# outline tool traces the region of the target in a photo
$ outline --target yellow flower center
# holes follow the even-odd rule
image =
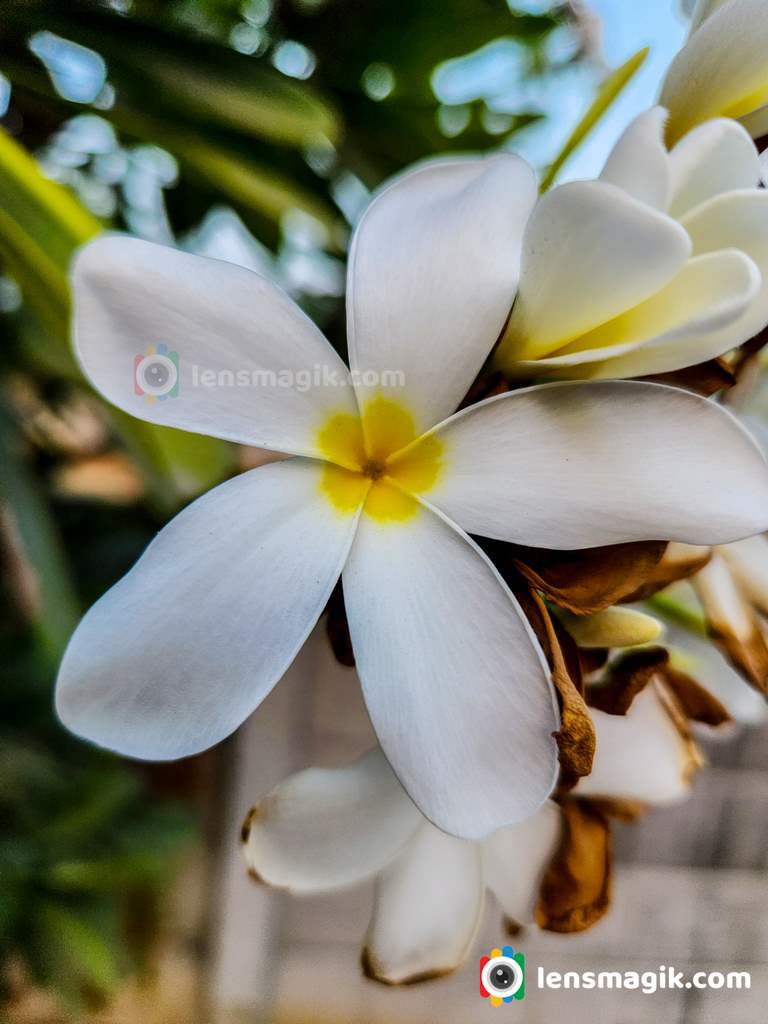
[[[364,513],[381,522],[404,521],[416,515],[420,506],[414,495],[428,491],[438,480],[442,466],[443,445],[435,436],[427,435],[418,438],[413,417],[403,405],[380,395],[370,400],[363,409],[361,418],[345,412],[330,415],[317,433],[318,446],[328,461],[321,480],[321,490],[340,513],[351,514],[364,502]]]

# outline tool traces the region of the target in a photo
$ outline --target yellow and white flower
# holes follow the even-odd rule
[[[674,144],[689,130],[713,117],[737,118],[755,139],[768,135],[768,7],[764,0],[699,0],[692,19],[690,37],[673,61],[667,73],[659,101],[669,110],[668,140]]]
[[[372,203],[356,231],[350,258],[347,302],[351,373],[309,319],[274,285],[244,269],[128,238],[97,239],[81,252],[75,270],[75,344],[82,365],[96,387],[117,406],[145,419],[298,456],[244,473],[197,500],[161,531],[131,572],[89,611],[67,647],[57,686],[58,715],[71,730],[120,753],[148,759],[175,759],[199,752],[225,738],[259,705],[289,666],[316,623],[341,572],[351,636],[369,712],[382,747],[407,791],[428,819],[457,836],[478,837],[532,815],[556,781],[558,713],[545,657],[513,594],[468,534],[548,548],[578,548],[659,537],[708,544],[730,541],[768,528],[768,475],[763,458],[740,424],[715,404],[675,388],[634,382],[560,383],[498,396],[451,416],[485,361],[506,320],[525,224],[536,197],[534,175],[521,160],[506,156],[433,162],[399,178]],[[178,355],[178,397],[152,402],[137,394],[131,371],[137,354],[160,342]],[[216,387],[195,387],[195,366],[213,371]],[[258,388],[226,386],[243,372]],[[385,370],[401,371],[404,381],[385,381]]]
[[[663,141],[665,110],[656,107],[639,116],[625,132],[610,155],[599,180],[567,183],[545,194],[535,208],[525,232],[517,299],[495,355],[495,365],[510,377],[623,378],[659,374],[691,366],[720,355],[753,337],[768,323],[768,193],[758,188],[761,175],[758,153],[746,131],[736,122],[718,118],[692,130],[669,152]]]

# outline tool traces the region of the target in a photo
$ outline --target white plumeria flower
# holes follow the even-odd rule
[[[196,501],[161,531],[132,571],[90,610],[74,634],[63,660],[57,687],[57,711],[68,728],[108,748],[143,759],[172,759],[194,754],[224,739],[257,707],[288,668],[321,614],[342,570],[347,615],[366,702],[381,745],[413,800],[432,821],[453,834],[475,837],[527,817],[539,807],[555,784],[558,713],[545,657],[514,596],[468,533],[540,547],[576,548],[660,537],[703,543],[725,542],[768,527],[768,476],[763,458],[738,423],[717,405],[681,390],[634,382],[551,385],[499,396],[452,416],[504,326],[526,219],[536,199],[535,177],[521,159],[507,156],[433,162],[399,178],[374,200],[357,229],[350,255],[347,304],[351,375],[312,322],[277,288],[251,271],[132,239],[103,237],[84,248],[75,268],[75,345],[86,374],[110,402],[145,419],[299,456],[244,473]],[[179,356],[178,397],[148,403],[131,375],[136,355],[161,342]],[[242,375],[259,374],[259,388],[224,386]],[[200,368],[213,372],[218,387],[194,386],[205,379]],[[405,382],[384,381],[384,370],[401,371]]]
[[[699,0],[692,19],[690,38],[672,62],[665,78],[660,101],[670,111],[669,140],[675,142],[696,125],[717,116],[739,119],[753,137],[760,138],[768,133],[768,6],[765,0]]]
[[[610,155],[599,181],[569,182],[550,191],[538,203],[525,233],[519,291],[496,358],[496,365],[511,377],[622,378],[664,373],[691,366],[727,352],[757,334],[768,322],[768,193],[758,189],[761,174],[757,150],[745,130],[735,122],[722,119],[709,122],[693,130],[668,153],[663,141],[664,109],[657,107],[640,115],[628,128]]]
[[[540,883],[561,839],[561,813],[555,803],[547,802],[525,822],[499,830],[480,842],[446,835],[425,819],[411,802],[379,749],[374,749],[344,769],[306,769],[280,783],[250,812],[243,829],[244,855],[252,876],[269,885],[299,895],[333,892],[375,878],[377,882],[373,915],[365,942],[364,962],[369,973],[379,980],[396,984],[451,972],[468,957],[483,912],[486,888],[495,896],[504,913],[518,924],[533,924]],[[668,806],[686,798],[697,761],[670,712],[663,685],[652,681],[635,699],[624,717],[594,710],[597,744],[593,774],[579,782],[574,795]]]

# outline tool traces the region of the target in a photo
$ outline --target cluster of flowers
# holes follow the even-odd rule
[[[329,634],[357,672],[380,746],[350,766],[302,771],[265,796],[243,827],[244,851],[252,875],[297,893],[331,890],[376,876],[378,894],[363,961],[372,977],[396,983],[454,969],[468,954],[488,887],[511,920],[565,932],[585,928],[604,913],[610,897],[610,820],[683,797],[701,760],[694,735],[758,713],[741,677],[766,691],[768,650],[760,617],[768,603],[768,469],[757,442],[726,405],[730,394],[744,400],[768,323],[768,204],[755,138],[768,131],[768,59],[753,23],[766,20],[766,0],[703,0],[695,16],[693,34],[669,70],[659,106],[637,117],[619,140],[598,180],[568,183],[539,196],[533,171],[515,155],[428,161],[397,178],[376,195],[356,229],[349,259],[347,299],[350,372],[310,320],[271,283],[243,269],[127,238],[103,237],[81,251],[74,272],[77,353],[92,383],[116,406],[148,420],[279,452],[287,457],[232,479],[189,506],[158,535],[133,570],[86,615],[66,651],[57,690],[57,709],[66,726],[94,742],[134,757],[173,760],[208,748],[234,731],[276,685],[328,607]],[[136,399],[129,370],[135,352],[160,341],[181,354],[179,398],[151,404]],[[263,378],[259,392],[185,388],[185,363]],[[702,636],[670,631],[670,650],[654,645],[662,626],[636,605],[651,598],[658,609],[705,622]],[[348,387],[271,388],[268,379],[320,365]],[[742,675],[706,670],[714,640]],[[402,371],[390,386],[383,370]]]

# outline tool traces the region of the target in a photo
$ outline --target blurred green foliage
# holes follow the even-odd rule
[[[91,394],[68,347],[68,266],[75,248],[105,227],[130,230],[161,241],[203,249],[212,217],[225,210],[249,259],[282,283],[318,319],[340,351],[344,349],[341,275],[351,222],[370,191],[393,172],[434,153],[497,148],[542,116],[535,105],[522,105],[499,118],[481,97],[454,109],[440,101],[432,86],[436,66],[500,39],[517,41],[523,76],[546,73],[556,62],[549,41],[569,27],[563,4],[535,14],[516,11],[501,0],[204,0],[0,0],[0,100],[6,82],[11,96],[0,125],[0,589],[0,966],[19,961],[36,981],[57,991],[74,1012],[109,994],[126,972],[140,968],[143,949],[131,926],[131,912],[142,907],[145,940],[191,826],[190,810],[154,796],[150,776],[65,734],[53,716],[51,695],[57,661],[79,614],[126,571],[154,533],[180,505],[236,470],[238,454],[231,445],[134,421]],[[58,484],[62,470],[112,451],[126,455],[141,481],[140,494],[106,502],[100,492],[69,492]],[[566,61],[582,59],[576,43]]]

